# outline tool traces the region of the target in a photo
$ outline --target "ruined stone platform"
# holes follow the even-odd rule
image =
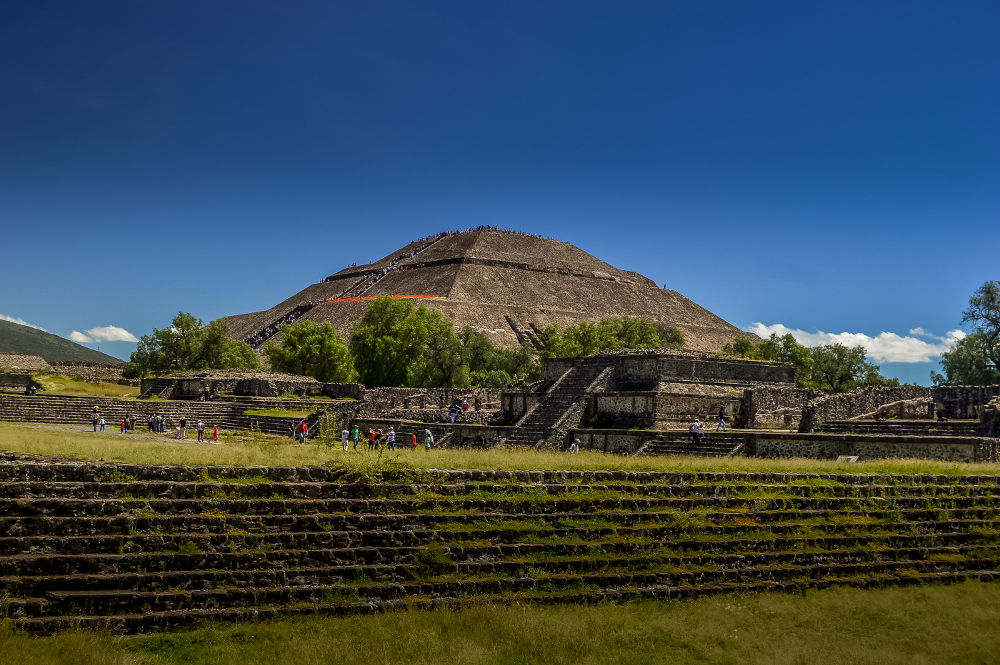
[[[138,466],[4,453],[0,457],[0,577],[5,612],[22,628],[45,633],[78,626],[130,633],[177,629],[201,620],[243,621],[302,614],[346,614],[479,603],[590,603],[645,598],[681,598],[732,591],[795,590],[835,585],[870,586],[999,579],[1000,559],[1000,477],[915,475],[444,470],[402,471],[363,481],[340,468]]]

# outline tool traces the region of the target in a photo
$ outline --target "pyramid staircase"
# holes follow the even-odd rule
[[[532,407],[528,409],[515,425],[511,433],[504,442],[507,445],[536,446],[546,440],[557,426],[561,424],[575,407],[580,408],[597,380],[612,370],[607,360],[598,357],[582,358],[558,378]]]
[[[837,585],[867,587],[1000,578],[1000,477],[986,476],[748,473],[683,473],[604,471],[444,471],[387,473],[377,483],[360,482],[342,471],[317,468],[153,467],[53,459],[5,452],[0,457],[0,588],[4,613],[20,628],[44,633],[76,627],[135,633],[174,629],[202,620],[244,621],[305,614],[358,614],[410,607],[446,607],[477,603],[580,603],[693,597],[724,592],[793,591]]]

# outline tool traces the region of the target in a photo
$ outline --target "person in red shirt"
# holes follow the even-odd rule
[[[298,427],[298,431],[300,436],[300,440],[302,444],[305,444],[305,440],[308,432],[308,425],[306,421],[302,421]]]

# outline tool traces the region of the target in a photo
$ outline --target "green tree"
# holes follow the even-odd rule
[[[125,368],[123,373],[128,379],[176,371],[239,368],[260,368],[259,359],[247,343],[229,337],[227,324],[220,320],[213,321],[206,327],[202,321],[189,313],[180,312],[172,319],[170,328],[154,329],[151,334],[143,335]]]
[[[813,350],[798,343],[790,333],[780,337],[773,333],[770,337],[756,344],[746,337],[738,337],[724,347],[721,352],[724,356],[747,358],[748,359],[790,363],[796,366],[797,384],[801,387],[808,387],[812,385],[814,361]]]
[[[542,358],[586,356],[608,350],[673,347],[683,346],[683,335],[679,330],[663,328],[651,320],[635,317],[604,318],[596,322],[584,322],[561,329],[554,325],[547,326],[539,333],[540,347],[539,352]]]
[[[975,291],[969,301],[969,306],[963,313],[962,323],[971,326],[973,334],[977,336],[976,345],[981,351],[986,360],[987,366],[994,371],[1000,371],[1000,281],[987,281]]]
[[[281,331],[284,342],[281,346],[269,341],[263,348],[273,370],[295,374],[311,376],[322,382],[332,382],[345,383],[354,381],[357,377],[352,357],[342,338],[329,322],[320,323],[308,320],[304,320],[294,324],[283,326]]]
[[[936,385],[989,385],[1000,382],[1000,372],[991,363],[987,355],[984,343],[984,337],[980,334],[976,333],[967,336],[958,341],[950,350],[942,353],[941,365],[944,373],[931,372],[932,382]]]
[[[399,386],[410,385],[409,381],[438,380],[449,372],[445,368],[440,376],[434,374],[442,364],[446,366],[452,350],[446,340],[436,339],[432,346],[431,339],[440,336],[454,336],[451,324],[441,313],[423,306],[417,307],[410,301],[383,296],[371,302],[366,313],[354,323],[350,338],[350,350],[362,383],[373,386]]]
[[[842,344],[832,344],[812,348],[812,357],[814,364],[812,374],[814,384],[821,390],[832,393],[846,392],[859,387],[899,385],[899,380],[882,377],[878,366],[866,360],[866,352],[863,346],[848,347]]]

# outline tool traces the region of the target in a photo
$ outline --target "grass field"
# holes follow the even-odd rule
[[[42,384],[44,391],[56,394],[107,397],[118,397],[135,398],[139,396],[141,389],[137,386],[126,386],[113,383],[93,383],[66,375],[43,372],[36,372],[31,377]]]
[[[766,471],[904,474],[923,473],[948,474],[1000,474],[1000,464],[969,464],[922,460],[877,460],[852,464],[810,459],[786,459],[671,457],[632,457],[585,451],[577,455],[560,452],[513,449],[434,449],[426,452],[422,446],[412,450],[368,452],[364,443],[355,450],[343,452],[338,445],[296,444],[286,437],[247,433],[223,432],[220,446],[199,444],[192,440],[183,442],[139,430],[122,436],[115,430],[97,434],[78,426],[13,423],[0,423],[0,449],[50,455],[146,464],[209,465],[319,465],[330,463],[367,469],[377,464],[418,468],[489,469],[507,470],[526,469],[669,471],[730,471],[741,472]]]
[[[773,594],[711,597],[681,602],[641,602],[622,606],[482,607],[461,610],[415,611],[344,618],[311,617],[255,624],[211,625],[185,632],[124,638],[85,632],[67,632],[51,637],[30,637],[13,629],[8,621],[0,625],[0,654],[21,665],[244,665],[353,663],[563,665],[663,663],[808,665],[819,663],[882,665],[964,664],[995,663],[1000,652],[1000,586],[970,582],[951,586],[913,587],[877,590],[835,589],[796,595]]]

